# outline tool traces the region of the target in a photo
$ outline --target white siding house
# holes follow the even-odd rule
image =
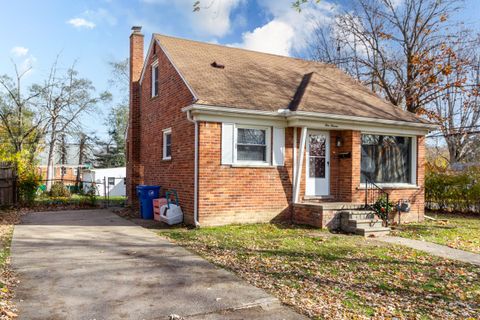
[[[119,167],[117,168],[113,168],[93,169],[84,171],[83,175],[84,187],[85,191],[89,191],[93,184],[96,186],[96,194],[99,196],[105,196],[106,193],[110,196],[126,196],[125,180],[126,174],[126,167]]]

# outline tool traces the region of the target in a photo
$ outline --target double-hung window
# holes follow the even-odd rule
[[[152,93],[152,97],[154,97],[158,96],[159,90],[159,70],[158,63],[157,61],[153,63],[151,67],[152,68],[151,73],[152,71],[151,83]]]
[[[237,127],[236,160],[239,162],[267,162],[267,153],[269,148],[267,148],[267,134],[268,128]]]
[[[224,165],[241,166],[284,166],[285,139],[285,129],[282,127],[277,127],[265,125],[256,125],[232,123],[222,123],[221,142],[221,151],[222,155],[221,162]]]
[[[411,137],[368,134],[362,134],[361,157],[361,182],[365,182],[367,179],[375,183],[382,184],[416,184],[416,143],[415,139]]]
[[[172,138],[171,133],[172,135],[171,128],[163,130],[163,160],[170,160],[171,158],[171,150]]]

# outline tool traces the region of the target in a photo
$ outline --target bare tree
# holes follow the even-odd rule
[[[461,0],[404,0],[400,2],[392,0],[353,0],[353,9],[338,15],[332,26],[319,28],[313,44],[313,57],[319,60],[336,64],[380,94],[393,104],[415,113],[422,113],[426,105],[445,94],[445,89],[455,84],[444,81],[451,67],[441,64],[447,58],[451,58],[451,63],[455,64],[455,53],[447,44],[449,39],[456,38],[454,24],[449,22],[449,17],[460,9]]]
[[[108,62],[112,73],[109,81],[110,85],[117,88],[120,92],[120,102],[111,109],[105,122],[105,126],[108,127],[108,136],[98,143],[102,146],[96,153],[97,164],[102,167],[116,167],[125,166],[126,158],[125,152],[126,152],[125,144],[127,131],[129,105],[128,104],[129,76],[129,58],[121,60]]]
[[[467,72],[454,71],[448,75],[451,81],[461,82],[463,86],[452,86],[446,89],[446,93],[444,96],[437,98],[431,106],[430,117],[436,120],[440,127],[441,134],[445,139],[448,148],[449,156],[447,160],[451,163],[466,161],[473,161],[474,156],[478,156],[479,127],[480,119],[480,54],[470,58],[471,64]],[[476,49],[472,48],[466,52],[473,52]]]
[[[42,126],[44,122],[41,114],[36,113],[36,107],[35,100],[41,93],[37,90],[23,90],[22,81],[25,75],[32,69],[30,67],[20,72],[14,63],[15,73],[15,80],[5,75],[0,77],[0,128],[2,132],[2,141],[12,148],[12,153],[20,152],[26,148],[31,152],[32,157],[43,134]]]
[[[77,156],[78,160],[78,164],[76,178],[76,188],[80,187],[82,169],[84,164],[88,161],[92,161],[92,156],[94,152],[94,148],[97,139],[91,135],[81,131],[76,136],[77,141],[78,145],[78,152]]]
[[[94,86],[90,80],[80,77],[74,67],[70,68],[63,74],[59,74],[57,63],[54,63],[51,69],[50,74],[46,82],[42,87],[39,104],[41,105],[41,111],[47,118],[46,126],[48,155],[47,158],[47,189],[51,188],[51,181],[53,177],[53,165],[55,148],[58,141],[62,134],[67,134],[72,131],[78,131],[81,126],[80,119],[81,116],[94,110],[96,106],[100,103],[108,101],[111,97],[109,93],[105,92],[96,95]]]

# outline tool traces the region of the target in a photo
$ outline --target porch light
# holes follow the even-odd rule
[[[336,147],[342,147],[343,145],[343,137],[339,136],[337,136],[336,139]]]

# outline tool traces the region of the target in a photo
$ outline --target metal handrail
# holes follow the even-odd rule
[[[389,203],[389,194],[382,188],[375,183],[372,179],[365,175],[365,209],[368,209],[376,211],[374,207],[374,205],[382,196],[385,197],[387,205],[386,206],[385,211],[386,209],[385,215],[382,219],[386,225],[384,226],[388,226],[389,214],[391,209]],[[372,201],[369,201],[369,190],[375,191],[379,191],[380,196],[376,198],[374,193]],[[369,185],[371,185],[371,188],[369,188]]]

